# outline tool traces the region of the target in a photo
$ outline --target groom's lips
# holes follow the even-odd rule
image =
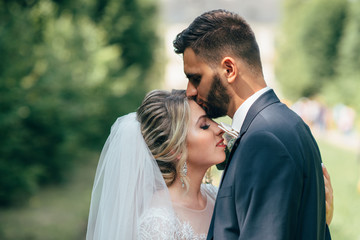
[[[203,100],[198,97],[195,97],[195,100],[200,107],[201,105],[202,110],[203,109],[206,113],[208,109],[207,105],[207,102]]]

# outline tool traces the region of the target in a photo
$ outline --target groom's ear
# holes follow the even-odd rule
[[[236,64],[235,59],[234,59],[230,57],[224,57],[221,63],[221,66],[224,74],[227,80],[230,84],[234,82],[238,73],[237,65]]]

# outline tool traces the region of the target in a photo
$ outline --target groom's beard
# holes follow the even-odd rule
[[[226,115],[228,110],[230,99],[229,95],[227,94],[227,90],[225,86],[221,83],[220,76],[216,73],[213,78],[213,80],[207,99],[206,108],[205,110],[209,118],[216,118],[221,117]]]

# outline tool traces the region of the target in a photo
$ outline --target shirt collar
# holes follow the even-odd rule
[[[246,116],[250,108],[253,104],[261,95],[271,89],[268,86],[264,88],[254,93],[254,94],[244,101],[242,105],[238,108],[233,117],[232,124],[232,129],[233,129],[239,133],[240,131]]]

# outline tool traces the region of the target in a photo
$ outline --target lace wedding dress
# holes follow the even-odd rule
[[[142,240],[147,240],[151,239],[162,240],[172,239],[181,240],[201,240],[206,239],[214,207],[217,190],[214,186],[207,184],[202,184],[201,189],[202,194],[206,197],[207,201],[206,206],[203,210],[196,210],[184,207],[173,203],[173,211],[159,206],[155,206],[147,210],[140,218],[138,231],[139,235],[138,238]]]
[[[131,113],[117,119],[112,128],[101,154],[96,172],[91,198],[86,238],[87,240],[140,239],[152,240],[175,239],[183,240],[190,239],[205,239],[210,223],[217,191],[215,187],[208,185],[201,185],[201,191],[208,201],[204,210],[195,210],[183,207],[172,203],[170,194],[156,161],[147,146],[141,133],[140,124],[137,120],[136,113]]]

